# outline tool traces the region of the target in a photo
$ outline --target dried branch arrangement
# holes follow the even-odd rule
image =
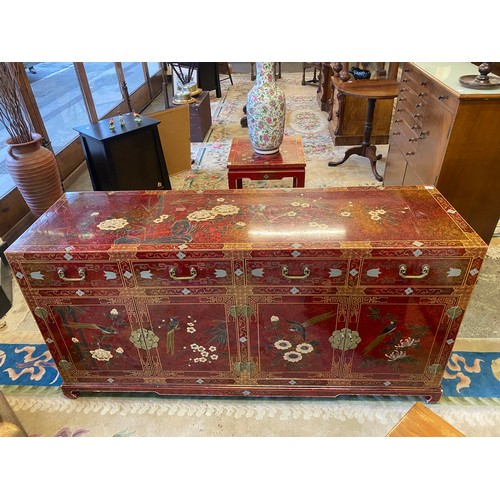
[[[15,62],[0,62],[0,120],[5,127],[14,144],[18,144],[33,141],[32,134],[34,130],[23,100],[19,84],[19,73],[21,65]]]
[[[178,63],[170,63],[170,64],[172,68],[179,80],[181,86],[185,85],[191,82],[191,79],[195,68],[195,64],[189,64],[188,69],[188,71],[187,76],[183,71],[181,65]]]

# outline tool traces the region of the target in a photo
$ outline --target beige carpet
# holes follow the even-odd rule
[[[30,436],[136,436],[290,436],[331,437],[385,436],[419,398],[374,398],[341,397],[334,399],[270,399],[250,400],[173,397],[162,397],[151,395],[83,395],[75,400],[66,399],[57,387],[2,386],[2,390],[17,416]],[[287,99],[286,134],[303,136],[307,161],[306,187],[365,185],[378,185],[365,159],[353,157],[342,166],[333,168],[327,166],[328,159],[341,157],[345,148],[333,148],[328,132],[326,114],[319,111],[314,86],[300,86],[301,74],[284,74],[280,82]],[[213,125],[204,142],[191,145],[195,163],[192,170],[172,177],[173,189],[224,189],[227,185],[226,161],[232,137],[248,133],[239,124],[246,95],[252,84],[247,75],[235,75],[235,86],[223,81],[223,97],[217,100],[211,92]],[[497,289],[493,286],[500,269],[500,247],[493,244],[488,253],[487,264],[483,270],[459,334],[457,349],[500,351],[500,337],[496,312],[499,306]],[[467,436],[500,436],[500,400],[481,398],[443,398],[440,403],[430,406],[433,411],[444,418]],[[44,343],[18,289],[14,283],[14,305],[5,318],[7,326],[0,331],[0,343]],[[69,190],[91,190],[88,174],[84,173]],[[256,181],[256,186],[264,188],[285,184],[288,179],[275,184]],[[382,175],[387,146],[380,146],[384,157],[379,163],[379,171]]]

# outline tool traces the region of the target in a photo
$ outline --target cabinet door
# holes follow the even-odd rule
[[[405,176],[407,166],[407,162],[405,157],[396,144],[391,143],[389,149],[385,167],[384,178],[383,180],[384,186],[389,186],[394,185],[399,186],[403,185],[403,181]]]
[[[133,299],[129,298],[74,298],[40,299],[34,313],[45,340],[65,382],[78,383],[104,382],[108,385],[117,382],[139,383],[151,372],[151,364],[148,349],[149,342],[148,333],[142,329],[139,323]]]
[[[156,344],[151,348],[150,353],[154,367],[154,375],[150,381],[167,386],[183,385],[188,384],[194,387],[215,384],[234,384],[238,375],[232,371],[232,367],[238,360],[240,356],[238,348],[237,327],[238,309],[232,296],[223,294],[214,296],[190,296],[152,297],[136,299],[141,322],[146,330],[152,334]]]
[[[249,349],[248,360],[252,365],[251,375],[253,382],[261,385],[276,384],[299,386],[326,385],[334,379],[338,378],[340,371],[338,360],[334,359],[331,338],[335,331],[345,328],[348,297],[323,295],[315,296],[290,295],[285,292],[281,295],[249,297],[249,307],[254,313],[249,320]]]
[[[393,297],[381,295],[377,297],[353,297],[351,301],[347,333],[352,339],[351,348],[343,347],[342,360],[342,376],[352,383],[392,386],[414,384],[438,385],[442,375],[462,318],[462,310],[457,305],[458,297]]]
[[[436,186],[454,119],[454,115],[450,112],[446,106],[435,98],[431,97],[428,108],[426,113],[424,126],[419,141],[417,154],[414,158],[414,167],[418,176],[425,185]]]

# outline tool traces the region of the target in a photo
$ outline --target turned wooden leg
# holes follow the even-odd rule
[[[357,155],[364,156],[365,147],[361,146],[357,146],[352,148],[351,148],[345,152],[344,157],[341,161],[333,162],[335,161],[330,161],[327,166],[337,166],[343,164],[349,157],[353,155]]]

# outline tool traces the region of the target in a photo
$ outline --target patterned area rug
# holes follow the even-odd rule
[[[301,74],[285,74],[278,81],[286,96],[286,110],[285,135],[301,135],[306,159],[306,187],[348,186],[359,185],[382,185],[373,176],[367,159],[353,156],[344,164],[337,167],[328,167],[328,161],[341,159],[345,150],[350,147],[335,147],[329,134],[327,113],[320,111],[314,87],[301,85]],[[247,94],[253,84],[247,75],[234,75],[234,86],[224,82],[223,95],[219,100],[211,94],[212,126],[204,143],[192,143],[192,156],[195,162],[191,171],[181,172],[171,177],[171,182],[174,189],[227,189],[227,173],[226,164],[233,137],[248,136],[248,131],[240,125]],[[261,188],[292,187],[291,179],[270,181],[257,181],[243,180],[243,187]],[[384,157],[377,163],[379,172],[383,176],[387,145],[382,145],[377,148]]]
[[[102,394],[83,395],[74,401],[64,398],[59,387],[61,380],[17,285],[13,283],[13,306],[5,318],[7,326],[0,333],[0,389],[30,436],[135,436],[385,436],[419,398],[375,397],[340,397],[333,399],[217,399],[124,394],[113,396]],[[430,405],[431,409],[467,436],[500,436],[500,348],[498,279],[500,272],[500,246],[491,246],[457,339],[456,348],[448,365],[443,383],[445,395],[438,404]],[[328,160],[341,158],[346,147],[333,147],[328,130],[327,114],[319,110],[314,86],[300,86],[301,74],[284,74],[279,83],[285,92],[287,102],[286,135],[302,135],[307,160],[306,187],[381,185],[373,177],[366,159],[354,157],[340,167],[327,167]],[[171,177],[173,189],[225,189],[227,185],[226,163],[232,137],[247,135],[247,130],[239,126],[246,95],[252,84],[248,75],[234,75],[234,86],[223,81],[223,97],[217,100],[211,92],[213,125],[204,142],[192,144],[192,156],[195,160],[192,170]],[[291,179],[279,181],[244,181],[244,187],[290,187]],[[387,146],[380,146],[379,172],[383,174]]]

